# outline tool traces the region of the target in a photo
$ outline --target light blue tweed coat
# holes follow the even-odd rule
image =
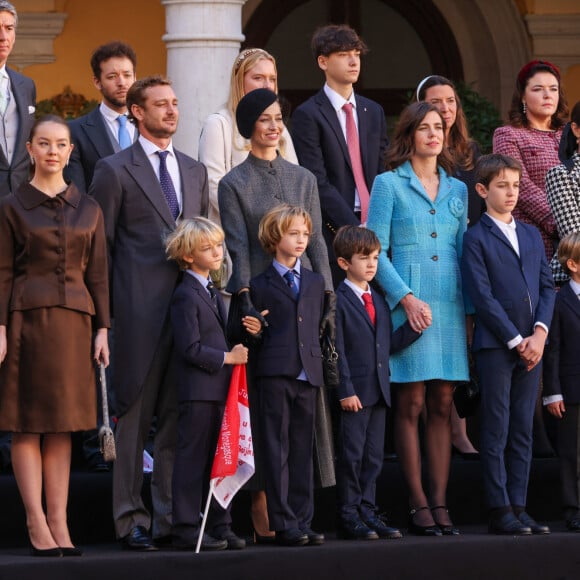
[[[468,379],[464,308],[459,265],[462,249],[462,242],[467,222],[467,190],[465,184],[449,176],[439,167],[440,185],[436,200],[431,201],[413,170],[410,161],[395,169],[377,176],[372,189],[367,227],[375,231],[382,244],[377,279],[387,292],[387,301],[392,311],[394,328],[399,327],[407,318],[399,301],[410,292],[431,306],[433,322],[421,339],[402,351],[391,356],[391,382],[408,382],[439,379],[456,381]],[[390,248],[391,260],[386,253]]]

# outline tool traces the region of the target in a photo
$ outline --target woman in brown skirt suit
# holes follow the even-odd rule
[[[81,555],[81,551],[73,545],[69,533],[66,516],[71,453],[71,432],[92,429],[96,424],[96,400],[93,358],[107,365],[109,357],[107,330],[109,326],[109,304],[106,247],[102,214],[97,203],[64,181],[63,171],[72,150],[68,125],[59,117],[47,116],[34,123],[27,147],[34,170],[33,179],[14,194],[0,199],[0,376],[0,430],[12,432],[12,465],[26,513],[28,531],[33,554],[39,556]],[[93,325],[97,329],[92,350]],[[41,503],[44,489],[46,513]]]

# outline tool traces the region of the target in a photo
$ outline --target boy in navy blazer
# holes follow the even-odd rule
[[[203,217],[182,220],[166,240],[167,258],[177,261],[184,274],[172,297],[170,313],[174,339],[174,359],[179,404],[178,433],[172,484],[172,540],[175,549],[194,549],[200,532],[202,499],[208,491],[210,474],[228,393],[232,365],[247,363],[248,349],[239,343],[230,350],[226,341],[225,328],[227,313],[219,292],[215,291],[209,277],[210,270],[218,270],[223,260],[224,234],[220,227]],[[245,541],[237,537],[231,529],[229,509],[223,510],[213,498],[210,510],[210,533],[203,533],[201,550],[240,549],[245,547]],[[259,323],[255,318],[254,332],[259,331]],[[247,328],[252,333],[252,325],[246,321]]]
[[[407,322],[393,334],[390,312],[384,298],[369,285],[376,273],[381,246],[375,232],[356,226],[343,226],[338,231],[333,244],[339,267],[347,274],[337,289],[337,337],[336,341],[340,378],[337,394],[341,409],[337,437],[337,490],[340,525],[339,535],[347,539],[401,538],[403,534],[397,529],[389,526],[384,518],[379,516],[375,498],[376,484],[383,465],[386,413],[391,401],[389,374],[389,353],[399,351],[416,340],[421,334],[413,331]]]
[[[544,357],[543,381],[543,401],[550,413],[560,419],[558,426],[558,453],[560,461],[561,493],[562,502],[567,529],[574,532],[580,532],[580,363],[578,356],[578,347],[580,340],[580,233],[576,232],[563,237],[558,248],[558,259],[563,269],[570,277],[569,282],[564,285],[557,294],[554,314]]]
[[[250,287],[252,302],[259,311],[267,313],[268,326],[263,329],[260,343],[252,354],[252,367],[260,400],[261,440],[266,479],[266,493],[270,528],[276,532],[276,543],[286,546],[316,545],[324,543],[324,536],[311,530],[313,511],[313,459],[314,425],[317,389],[324,386],[321,350],[319,340],[319,327],[323,312],[325,287],[323,277],[301,266],[300,258],[306,249],[312,229],[311,217],[303,208],[286,205],[281,205],[268,212],[259,224],[259,239],[266,252],[274,256],[272,264],[261,274],[251,280]]]
[[[525,510],[532,450],[532,423],[540,376],[543,351],[552,317],[555,297],[552,275],[546,260],[541,238],[536,228],[515,220],[511,213],[517,202],[522,168],[517,159],[495,154],[481,157],[476,165],[476,191],[486,201],[487,211],[478,223],[465,233],[461,268],[467,294],[475,310],[475,325],[472,348],[480,381],[481,399],[481,430],[480,451],[484,480],[484,490],[490,511],[489,533],[522,535],[551,533],[549,528],[536,522]]]

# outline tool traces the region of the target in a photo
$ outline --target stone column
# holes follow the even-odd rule
[[[179,103],[180,117],[179,128],[173,141],[179,150],[197,158],[198,144],[202,124],[207,115],[218,110],[226,101],[229,91],[229,80],[232,64],[240,49],[240,45],[244,38],[241,29],[242,16],[241,11],[246,0],[161,0],[166,12],[166,33],[163,38],[167,46],[167,75],[172,81]]]

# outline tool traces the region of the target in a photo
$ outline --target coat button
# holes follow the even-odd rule
[[[430,258],[434,261],[438,261],[438,257],[439,256],[435,255]]]
[[[431,235],[432,238],[437,238],[437,234],[436,232],[432,232]]]
[[[299,316],[298,319],[299,322],[302,322],[303,320],[302,316]]]
[[[303,348],[304,346],[302,342],[300,342],[299,345],[300,348]]]
[[[377,367],[378,365],[378,368],[382,368],[382,363],[378,363]]]
[[[434,209],[432,209],[428,212],[432,215],[434,215],[436,212],[436,210]]]

